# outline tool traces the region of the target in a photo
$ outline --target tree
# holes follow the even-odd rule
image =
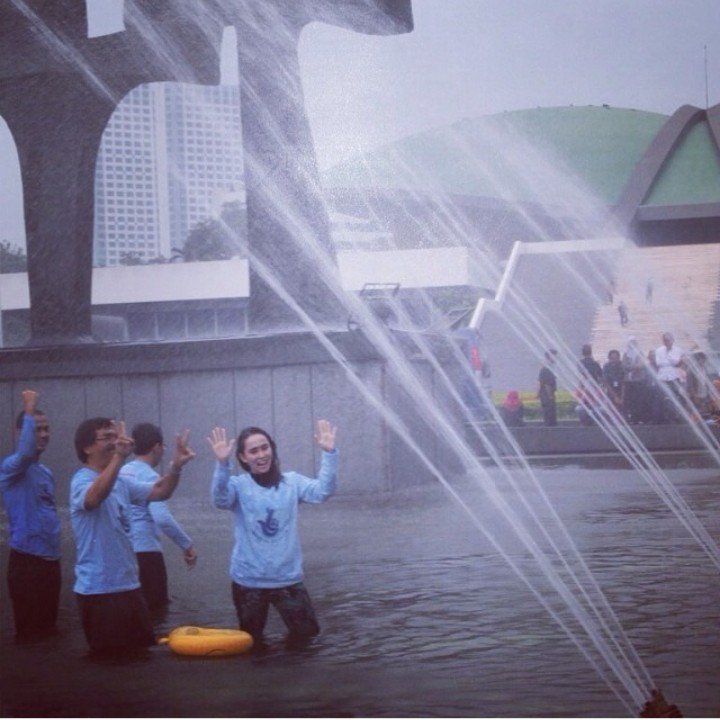
[[[480,297],[492,297],[492,292],[483,288],[468,286],[459,286],[457,287],[451,287],[431,288],[426,291],[434,304],[443,314],[446,314],[465,309],[469,311],[475,307]]]
[[[196,224],[192,229],[180,253],[186,262],[195,261],[220,260],[229,259],[238,252],[234,244],[232,234],[222,221],[214,219],[207,219]]]
[[[247,241],[247,206],[245,202],[237,200],[231,202],[227,202],[222,205],[221,214],[221,220],[231,235],[230,241],[237,249],[241,254]]]
[[[135,251],[128,251],[120,253],[119,263],[120,265],[131,266],[135,266],[145,264],[143,258],[141,254]]]
[[[8,273],[27,272],[27,256],[23,250],[10,244],[8,241],[0,241],[0,273],[4,274]]]

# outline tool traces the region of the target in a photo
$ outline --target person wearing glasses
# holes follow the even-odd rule
[[[76,430],[74,441],[76,453],[83,466],[72,476],[70,493],[70,514],[76,545],[75,582],[74,586],[86,639],[93,653],[113,653],[144,648],[155,643],[150,613],[141,591],[136,557],[132,545],[130,519],[131,505],[166,500],[172,495],[179,481],[182,467],[195,456],[188,444],[188,431],[177,436],[173,460],[167,473],[152,485],[120,476],[121,467],[133,449],[133,439],[127,436],[124,424],[102,416],[84,420]]]

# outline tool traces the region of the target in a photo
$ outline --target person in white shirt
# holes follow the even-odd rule
[[[662,345],[655,350],[655,361],[657,369],[657,378],[672,395],[668,396],[665,392],[659,393],[655,416],[656,421],[660,423],[670,422],[678,418],[671,398],[674,397],[681,401],[681,381],[684,376],[682,365],[684,354],[680,347],[675,345],[672,333],[664,332],[662,336]]]

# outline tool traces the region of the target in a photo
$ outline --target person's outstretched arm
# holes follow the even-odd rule
[[[317,478],[312,479],[301,476],[303,482],[300,493],[301,501],[311,503],[320,503],[332,496],[335,492],[337,480],[337,468],[338,454],[336,448],[336,428],[326,420],[319,420],[317,424],[317,431],[314,438],[321,451],[321,463]]]
[[[182,469],[187,463],[195,457],[195,452],[188,446],[189,430],[186,430],[181,434],[176,435],[176,443],[174,456],[167,473],[158,480],[153,487],[148,498],[148,502],[166,500],[173,494],[179,482]]]
[[[192,540],[173,516],[166,502],[162,501],[150,503],[148,507],[154,521],[163,533],[175,543],[182,550],[185,561],[191,568],[197,562],[197,554],[193,547]]]
[[[92,482],[87,489],[83,503],[85,509],[90,511],[96,509],[111,494],[121,467],[132,451],[134,443],[132,439],[126,435],[125,425],[123,421],[117,423],[113,422],[112,427],[117,434],[115,445],[115,451],[109,463]]]
[[[232,453],[235,442],[234,440],[228,441],[225,428],[214,427],[208,441],[216,459],[216,463],[212,478],[211,499],[215,506],[222,509],[230,509],[234,504],[236,499],[234,490],[229,482],[230,476],[230,466],[229,459]]]
[[[24,418],[22,427],[19,435],[15,452],[3,459],[0,469],[0,488],[7,486],[23,478],[27,469],[37,457],[36,425],[34,416],[37,404],[38,392],[26,388],[22,393]]]

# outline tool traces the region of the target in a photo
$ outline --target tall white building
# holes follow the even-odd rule
[[[146,261],[159,256],[170,257],[174,248],[182,247],[192,227],[198,222],[217,215],[224,199],[244,192],[242,139],[238,87],[229,85],[198,86],[175,83],[154,83],[136,88],[125,97],[113,115],[104,133],[96,166],[95,191],[94,265],[98,266],[117,265],[125,254],[132,254]]]

